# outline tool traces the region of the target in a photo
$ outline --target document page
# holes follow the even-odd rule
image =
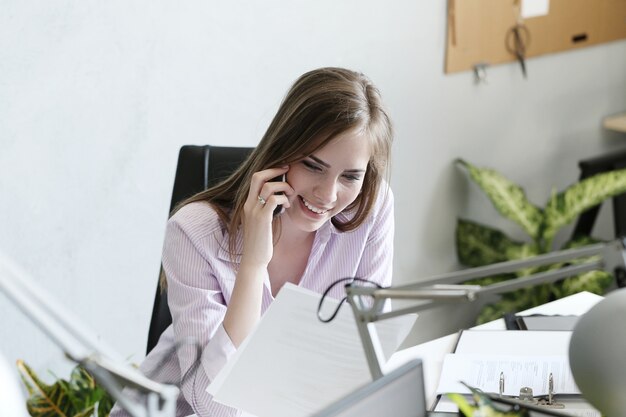
[[[321,295],[286,283],[253,332],[244,342],[207,390],[217,401],[262,417],[305,417],[371,381],[369,369],[351,308],[346,302],[334,320],[329,323],[319,321],[316,314]],[[388,357],[406,336],[417,316],[412,315],[379,322],[377,327],[383,349]],[[338,302],[334,300],[324,300],[328,308],[335,308]]]
[[[469,354],[448,354],[444,360],[442,372],[437,392],[441,394],[448,393],[462,393],[467,394],[471,392],[460,381],[486,392],[499,393],[501,377],[505,395],[512,396],[519,396],[521,387],[528,387],[532,388],[534,396],[547,395],[549,391],[549,375],[553,374],[553,392],[560,394],[581,394],[572,377],[567,358],[563,356],[516,356]]]

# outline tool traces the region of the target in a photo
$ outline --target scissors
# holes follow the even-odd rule
[[[517,59],[520,64],[523,76],[527,79],[527,73],[525,59],[526,49],[530,41],[530,33],[527,27],[523,23],[518,23],[507,32],[506,41],[506,47],[509,52],[516,56]]]

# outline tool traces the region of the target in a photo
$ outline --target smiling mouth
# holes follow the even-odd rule
[[[318,208],[313,205],[303,198],[304,197],[299,196],[299,197],[308,210],[309,209],[312,212],[316,214],[324,214],[328,212],[330,210],[326,210]]]

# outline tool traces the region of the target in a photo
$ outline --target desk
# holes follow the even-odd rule
[[[622,113],[614,116],[607,117],[603,120],[603,124],[604,128],[620,132],[626,132],[626,113]]]
[[[395,367],[414,358],[422,358],[423,364],[427,405],[432,409],[436,401],[436,391],[445,355],[452,352],[456,343],[458,334],[452,334],[409,348],[396,352],[386,366]],[[582,315],[604,298],[586,291],[517,313],[521,315],[543,314],[550,315]],[[506,330],[503,318],[471,328],[478,330]]]

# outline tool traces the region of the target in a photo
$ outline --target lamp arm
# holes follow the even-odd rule
[[[385,361],[375,328],[374,322],[421,311],[440,304],[461,301],[473,301],[483,295],[500,294],[522,288],[545,283],[551,283],[561,279],[594,270],[604,270],[616,274],[625,274],[626,266],[626,239],[618,239],[611,242],[586,246],[581,248],[558,251],[526,259],[505,262],[449,273],[406,285],[380,289],[371,287],[358,286],[351,282],[345,286],[348,301],[353,311],[372,377],[376,379],[382,376],[381,364]],[[597,255],[599,258],[580,264],[567,264],[559,269],[546,271],[484,286],[468,285],[454,285],[468,280],[482,278],[502,273],[509,273],[525,268],[553,264]],[[415,305],[385,312],[384,309],[385,301],[390,299],[419,300],[425,301]]]
[[[0,253],[0,289],[16,306],[60,347],[68,358],[84,367],[112,396],[120,405],[134,417],[174,417],[176,400],[180,391],[177,387],[158,383],[147,378],[137,370],[125,364],[115,352],[97,339],[95,335],[80,323],[78,319],[67,311],[63,305],[48,295],[20,268]],[[127,386],[147,394],[146,404],[138,403],[121,390]]]

